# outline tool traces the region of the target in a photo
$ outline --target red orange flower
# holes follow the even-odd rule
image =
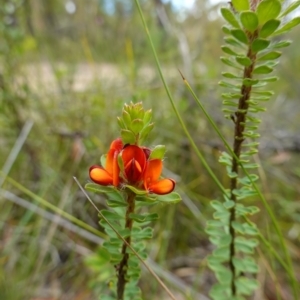
[[[144,189],[149,192],[162,195],[167,194],[173,191],[175,186],[175,181],[171,179],[159,179],[161,174],[163,165],[161,159],[149,159],[151,150],[145,147],[141,147],[134,145],[127,145],[123,146],[121,139],[117,139],[111,143],[110,149],[107,155],[105,166],[101,167],[102,166],[95,165],[90,168],[90,178],[96,183],[102,185],[113,185],[118,187],[120,183],[128,184],[140,189]],[[118,156],[120,156],[122,160],[122,172],[118,163]]]

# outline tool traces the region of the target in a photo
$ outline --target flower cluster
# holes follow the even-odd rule
[[[130,185],[136,188],[144,190],[150,193],[162,195],[170,193],[174,190],[175,182],[173,179],[160,179],[163,166],[162,158],[151,158],[151,149],[141,146],[127,144],[123,144],[122,140],[118,138],[111,143],[110,148],[102,165],[103,166],[96,165],[90,166],[89,175],[91,180],[100,185],[112,185],[116,187],[122,187],[122,185]]]

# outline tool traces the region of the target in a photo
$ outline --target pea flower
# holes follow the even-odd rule
[[[110,148],[107,154],[105,165],[103,166],[94,165],[90,168],[89,173],[91,180],[100,185],[113,185],[116,187],[122,187],[122,184],[134,186],[136,188],[145,190],[151,193],[162,195],[170,193],[174,190],[175,182],[173,179],[160,179],[163,166],[162,159],[150,159],[151,150],[148,148],[135,145],[124,145],[119,137],[111,143]]]

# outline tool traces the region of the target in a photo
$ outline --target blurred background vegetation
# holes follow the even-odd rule
[[[143,101],[145,109],[152,108],[156,125],[147,145],[165,144],[168,150],[165,166],[165,175],[175,178],[183,201],[178,205],[155,207],[161,217],[154,225],[155,237],[148,246],[153,267],[178,295],[178,299],[204,299],[215,279],[207,267],[205,257],[213,249],[204,231],[205,221],[211,217],[210,200],[220,197],[220,193],[193,152],[174,114],[156,70],[153,58],[133,0],[0,0],[0,164],[4,173],[14,180],[0,178],[0,300],[33,299],[97,299],[97,288],[103,271],[86,263],[86,258],[98,249],[99,237],[73,226],[39,203],[38,196],[100,231],[97,213],[86,200],[73,180],[74,175],[84,185],[88,180],[88,167],[99,162],[100,155],[107,151],[110,141],[119,135],[116,120],[125,102]],[[183,73],[228,140],[232,139],[232,124],[222,116],[219,82],[224,67],[220,62],[222,35],[219,5],[203,0],[196,0],[190,9],[159,0],[141,2],[166,78],[179,109],[196,142],[217,175],[226,186],[228,181],[224,169],[217,161],[223,146],[185,88],[177,68]],[[294,263],[297,276],[300,281],[300,180],[299,154],[300,150],[299,122],[300,118],[300,83],[299,27],[289,36],[294,42],[284,53],[277,71],[280,81],[270,86],[276,93],[262,117],[260,154],[255,159],[262,165],[260,186],[276,214]],[[273,257],[261,246],[257,253],[260,269],[259,280],[262,285],[252,299],[292,299],[286,275]],[[269,217],[256,198],[252,202],[261,208],[261,213],[255,216],[255,220],[270,243],[277,249],[278,239],[269,223]],[[145,270],[141,282],[145,299],[162,299],[164,293]],[[99,209],[105,204],[104,198],[92,196]]]

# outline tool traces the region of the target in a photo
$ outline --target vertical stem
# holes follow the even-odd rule
[[[245,138],[244,138],[243,134],[245,130],[246,117],[249,105],[248,102],[249,101],[252,87],[251,85],[247,86],[243,84],[241,88],[241,97],[238,104],[238,109],[235,113],[234,121],[235,125],[234,136],[233,150],[235,155],[232,159],[232,167],[231,171],[237,174],[237,176],[231,179],[230,186],[230,190],[231,194],[230,199],[236,203],[236,196],[233,192],[236,188],[237,190],[238,182],[237,180],[239,168],[238,160],[240,157],[242,144]],[[230,209],[229,230],[232,239],[230,245],[230,250],[229,267],[232,273],[231,288],[232,296],[236,296],[236,287],[235,282],[236,270],[233,261],[235,254],[235,238],[236,234],[232,224],[236,220],[235,206]],[[250,66],[244,68],[243,80],[247,78],[251,79],[256,59],[256,54],[252,52],[251,47],[252,42],[257,36],[257,32],[248,35],[249,43],[250,44],[248,49],[247,56],[252,62]]]
[[[123,257],[118,267],[118,275],[117,290],[117,294],[118,300],[123,300],[124,298],[124,294],[125,286],[127,282],[126,275],[127,275],[128,263],[129,255],[126,250],[128,246],[124,242],[123,244],[122,248],[122,252],[121,252]],[[125,228],[127,228],[131,231],[133,223],[133,220],[129,217],[130,213],[134,213],[135,207],[135,194],[128,190],[127,195],[127,207],[125,219]],[[131,245],[131,235],[130,235],[125,239],[128,244]]]

